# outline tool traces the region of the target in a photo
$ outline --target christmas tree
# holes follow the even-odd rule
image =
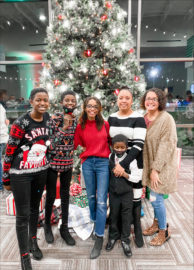
[[[136,100],[140,97],[145,89],[145,82],[138,63],[133,45],[133,36],[128,34],[128,26],[125,22],[126,12],[121,9],[115,0],[106,1],[104,0],[69,0],[58,0],[53,2],[53,18],[52,22],[47,29],[47,44],[44,58],[43,69],[41,79],[41,85],[45,87],[49,90],[51,98],[54,98],[54,103],[57,104],[56,99],[59,99],[60,93],[68,89],[74,90],[79,96],[81,101],[88,96],[94,95],[100,99],[104,108],[103,113],[106,118],[115,109],[114,102],[119,90],[122,86],[129,86]]]
[[[122,86],[128,86],[133,93],[135,106],[139,103],[139,98],[145,89],[144,77],[141,73],[133,46],[134,43],[132,35],[128,35],[128,26],[125,22],[126,12],[121,9],[115,0],[106,1],[104,0],[62,0],[52,1],[53,2],[53,18],[52,22],[47,29],[47,44],[44,58],[43,69],[41,79],[41,86],[45,87],[49,91],[49,95],[53,101],[53,112],[59,106],[60,94],[67,89],[75,91],[78,95],[80,103],[88,96],[94,95],[100,99],[103,107],[103,115],[107,118],[109,114],[117,110],[115,103],[117,94]],[[78,175],[80,175],[80,163],[79,154],[81,150],[74,152],[74,181],[78,181]]]

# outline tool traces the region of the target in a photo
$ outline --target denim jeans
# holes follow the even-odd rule
[[[152,197],[152,199],[151,203],[154,209],[154,217],[158,220],[159,228],[159,229],[163,230],[166,229],[166,210],[164,202],[164,200],[163,195],[165,194],[160,194],[155,192],[151,190],[150,191],[150,197]]]
[[[90,215],[91,220],[95,223],[95,234],[100,237],[104,236],[104,232],[105,228],[107,211],[107,195],[109,183],[109,158],[103,158],[97,157],[91,156],[93,157],[88,157],[86,161],[82,165],[83,174],[85,182],[88,199],[89,203]]]
[[[4,143],[0,143],[0,190],[4,189],[3,188],[2,179],[3,170],[2,172],[2,153],[4,149],[6,144]]]

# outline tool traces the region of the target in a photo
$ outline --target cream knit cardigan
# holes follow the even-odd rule
[[[143,160],[144,164],[143,175],[143,185],[151,188],[150,174],[152,169],[158,170],[159,174],[159,178],[162,184],[159,183],[158,189],[153,191],[163,194],[168,194],[177,190],[177,149],[176,151],[177,143],[176,125],[173,118],[170,114],[165,111],[161,111],[157,117],[149,127],[147,131],[143,152]]]

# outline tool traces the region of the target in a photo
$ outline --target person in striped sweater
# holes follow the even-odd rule
[[[133,97],[131,92],[128,87],[122,87],[118,95],[117,106],[118,104],[119,111],[110,115],[108,120],[110,127],[109,133],[111,138],[119,134],[125,135],[128,139],[128,147],[127,156],[120,162],[115,166],[114,171],[115,176],[121,177],[124,173],[124,168],[127,166],[133,166],[133,170],[136,171],[139,176],[139,181],[136,181],[136,183],[133,183],[133,218],[135,238],[135,242],[138,247],[142,247],[144,243],[143,241],[141,225],[140,216],[141,218],[141,207],[142,185],[143,161],[142,152],[145,138],[146,134],[146,126],[145,122],[144,117],[137,112],[132,110]]]

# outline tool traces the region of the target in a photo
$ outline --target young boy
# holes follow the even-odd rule
[[[67,245],[75,245],[75,241],[68,231],[68,219],[69,197],[69,191],[70,183],[72,175],[73,161],[74,139],[74,135],[77,122],[73,114],[72,115],[73,111],[76,107],[76,94],[72,91],[69,90],[62,93],[61,98],[61,104],[63,107],[63,113],[57,113],[57,115],[54,115],[50,123],[50,138],[51,144],[49,148],[50,163],[50,167],[48,171],[48,175],[46,185],[46,192],[45,221],[44,230],[47,243],[53,243],[54,239],[53,234],[51,228],[50,220],[52,211],[52,207],[56,196],[56,185],[58,173],[60,173],[60,195],[61,199],[62,219],[62,224],[60,228],[60,232],[61,236],[65,241]]]
[[[130,234],[130,228],[132,220],[133,198],[133,182],[139,181],[139,175],[137,175],[137,171],[134,169],[133,162],[127,167],[126,167],[122,177],[116,177],[113,172],[115,165],[120,162],[126,157],[127,153],[128,139],[124,135],[120,134],[112,138],[113,153],[110,156],[109,167],[110,165],[110,178],[109,191],[110,213],[110,221],[108,242],[106,246],[106,250],[108,251],[112,250],[117,240],[120,238],[124,253],[127,257],[133,256],[132,255],[129,238]],[[118,223],[121,219],[121,224]]]

